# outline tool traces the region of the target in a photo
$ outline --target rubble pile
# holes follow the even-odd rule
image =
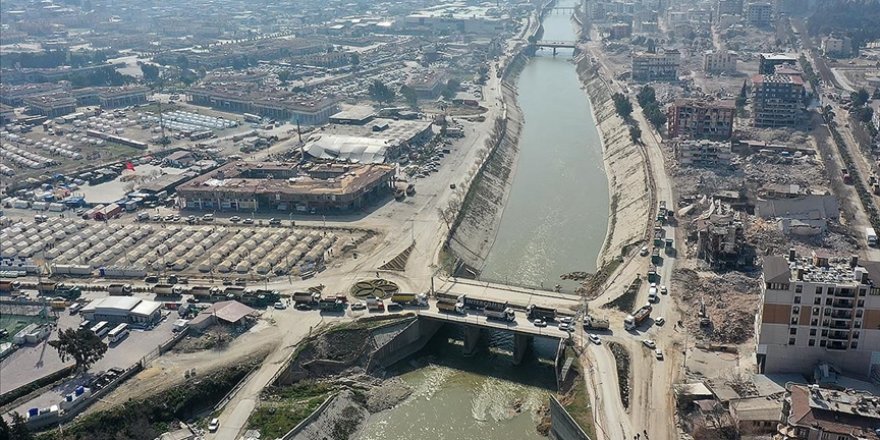
[[[706,342],[726,344],[734,344],[743,343],[754,335],[754,318],[759,301],[760,284],[759,283],[760,273],[748,274],[740,272],[728,272],[721,274],[709,272],[700,272],[690,269],[676,269],[673,274],[673,291],[681,292],[681,300],[687,304],[686,309],[700,311],[704,304],[709,321],[709,325],[700,326],[700,317],[698,313],[691,314],[684,318],[683,323],[687,330]]]

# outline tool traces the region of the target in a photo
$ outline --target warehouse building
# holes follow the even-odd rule
[[[84,319],[97,323],[101,321],[105,321],[113,323],[137,323],[148,324],[157,322],[161,317],[162,303],[154,301],[144,300],[138,298],[126,296],[109,296],[111,297],[100,298],[93,301],[84,307],[80,312]]]

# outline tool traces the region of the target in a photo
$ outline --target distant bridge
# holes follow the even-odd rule
[[[542,40],[536,42],[535,45],[539,48],[552,48],[554,57],[557,53],[558,49],[563,48],[568,48],[575,49],[577,45],[575,41],[550,41]]]

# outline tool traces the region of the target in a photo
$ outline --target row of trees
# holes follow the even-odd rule
[[[628,97],[620,93],[614,93],[612,96],[612,100],[614,104],[616,112],[623,118],[628,125],[631,139],[635,144],[641,142],[641,131],[637,124],[632,120],[631,115],[633,110],[633,106]]]
[[[646,118],[654,127],[659,129],[666,123],[667,117],[656,98],[656,93],[652,86],[646,85],[642,89],[637,95],[637,100],[642,108]]]
[[[395,90],[379,80],[374,80],[368,87],[368,93],[371,98],[379,104],[387,104],[393,102],[397,98],[398,92],[410,107],[414,108],[418,108],[418,97],[416,92],[412,87],[405,85],[401,87],[397,93]],[[451,100],[460,89],[461,85],[459,81],[455,79],[449,79],[440,94],[447,100]]]

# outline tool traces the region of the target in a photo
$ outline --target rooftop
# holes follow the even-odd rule
[[[875,430],[880,424],[880,398],[871,394],[848,391],[838,391],[822,389],[817,386],[793,385],[791,389],[791,408],[788,420],[790,425],[817,428],[827,433],[833,433],[858,436],[865,439],[880,439],[880,435]]]
[[[792,261],[782,256],[772,256],[764,258],[764,278],[766,282],[781,283],[786,283],[797,280],[816,283],[855,284],[863,284],[874,285],[876,281],[880,281],[880,262],[859,262],[850,258],[833,258],[821,252],[814,251],[811,258],[800,257],[796,256]],[[853,268],[852,262],[856,263]]]
[[[110,309],[130,311],[136,307],[142,300],[138,298],[126,296],[110,296],[108,297],[100,298],[93,301],[84,307],[82,311],[90,311],[100,309]]]

